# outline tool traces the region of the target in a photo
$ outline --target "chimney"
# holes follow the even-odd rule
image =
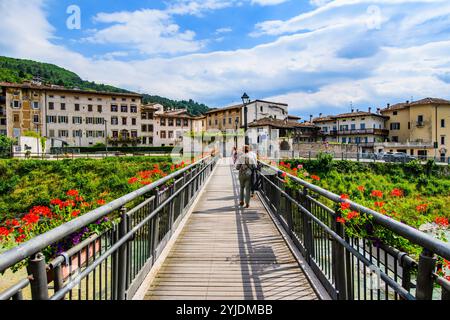
[[[352,107],[351,112],[352,113],[354,113],[354,109]]]
[[[370,106],[368,109],[369,114],[370,113],[371,113],[372,108]]]
[[[322,117],[323,114],[321,113],[319,113],[319,117]]]
[[[391,107],[390,106],[390,103],[387,103],[387,108]]]
[[[359,109],[357,109],[356,112],[359,112]]]
[[[381,110],[380,108],[377,108],[377,114],[380,114]],[[389,105],[389,104],[388,103],[388,105]]]
[[[409,100],[408,101],[407,99],[406,104],[409,104]]]
[[[312,122],[313,116],[314,115],[310,115],[310,122]]]

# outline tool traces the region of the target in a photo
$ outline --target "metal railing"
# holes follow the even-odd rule
[[[186,213],[190,208],[216,164],[216,158],[208,157],[151,184],[115,200],[108,204],[54,229],[0,255],[0,272],[4,271],[19,262],[26,261],[29,276],[0,294],[0,300],[23,300],[22,291],[30,287],[32,300],[117,300],[132,299]],[[46,261],[42,253],[50,246],[57,245],[62,239],[107,216],[115,215],[118,222],[113,223],[113,227],[98,235],[94,235],[55,257],[52,261]]]
[[[332,155],[334,160],[346,160],[362,162],[381,162],[402,163],[409,162],[413,160],[405,157],[401,158],[387,157],[383,157],[379,155],[374,153],[364,152],[335,152],[327,151],[326,154]],[[296,151],[292,150],[290,151],[279,151],[279,157],[283,159],[307,159],[309,160],[316,159],[319,155],[325,153],[322,151]],[[438,156],[414,156],[414,159],[423,162],[423,163],[429,160],[433,160],[438,164],[450,164],[450,156]],[[365,147],[362,143],[359,148]]]
[[[350,209],[372,217],[372,223],[379,225],[406,239],[423,249],[418,263],[406,253],[374,239],[361,239],[348,237],[343,225],[337,222],[339,204],[344,201],[340,196],[288,174],[289,179],[299,188],[288,189],[281,176],[282,170],[260,162],[259,177],[260,191],[265,203],[279,221],[324,287],[333,299],[356,300],[440,299],[450,300],[450,282],[436,274],[436,255],[450,260],[450,245],[434,238],[424,233],[356,203],[350,201]]]

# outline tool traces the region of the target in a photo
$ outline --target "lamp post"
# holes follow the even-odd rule
[[[248,110],[247,105],[249,104],[250,100],[249,96],[248,96],[245,92],[241,98],[243,103],[244,109],[244,122],[245,140],[245,145],[249,145],[248,128],[248,120],[247,116]]]
[[[235,147],[237,151],[238,145],[238,131],[239,121],[237,118],[235,121],[235,129],[236,127],[235,134]]]
[[[108,136],[107,121],[108,120],[104,119],[105,127],[105,138],[106,154],[106,158],[108,155]]]

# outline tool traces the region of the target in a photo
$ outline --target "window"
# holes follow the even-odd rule
[[[135,105],[131,105],[130,108],[130,112],[133,113],[137,113],[137,106]]]
[[[148,130],[149,132],[153,132],[154,130],[154,128],[152,124],[148,125]]]
[[[111,112],[118,112],[118,106],[116,105],[111,105]]]
[[[47,116],[47,123],[56,123],[57,121],[57,117],[55,116]]]
[[[161,124],[161,126],[165,126],[166,124],[166,119],[165,118],[161,118],[160,126]]]
[[[92,98],[88,98],[89,102],[90,101],[94,100]]]
[[[62,111],[66,110],[66,104],[65,103],[61,103],[61,110],[64,110]]]
[[[400,123],[391,123],[390,126],[390,130],[400,130]]]
[[[98,105],[97,108],[97,112],[101,113],[102,111],[102,105]]]
[[[445,136],[441,136],[441,145],[445,145]]]
[[[232,124],[232,118],[227,119],[229,120],[228,123],[231,124]]]
[[[411,124],[412,123],[408,122],[408,130],[412,129],[411,128]]]
[[[55,135],[55,133],[53,129],[52,129],[50,130],[49,131],[49,137],[54,137]]]
[[[216,118],[215,120],[215,124],[217,127],[218,123],[218,120]]]
[[[188,119],[184,119],[184,126],[189,126],[189,122]]]
[[[138,133],[137,132],[136,130],[132,130],[131,133],[131,137],[133,138],[137,138]]]
[[[127,125],[127,118],[126,117],[122,117],[122,125]]]
[[[61,99],[65,99],[65,96],[61,96]]]
[[[136,126],[137,123],[136,118],[132,118],[132,125],[135,126]]]
[[[224,126],[226,123],[226,119],[224,117],[222,122]]]
[[[121,112],[123,113],[127,113],[128,111],[128,105],[121,105]]]
[[[176,126],[181,126],[181,119],[176,119]]]
[[[161,131],[160,137],[162,138],[160,139],[165,139],[166,137],[166,131]]]
[[[35,109],[39,109],[39,102],[35,101],[34,101],[32,105],[32,108]]]
[[[351,124],[351,130],[355,130],[356,129],[356,125],[355,124]]]
[[[393,114],[395,116],[399,113],[396,111],[394,111]]]
[[[118,125],[118,117],[111,117],[111,124],[114,125]]]
[[[168,126],[173,126],[174,124],[174,120],[171,118],[169,118],[168,121]]]
[[[260,112],[263,112],[263,106],[260,107]]]
[[[173,139],[174,137],[174,132],[173,131],[169,131],[168,133],[168,137],[169,139]]]
[[[147,113],[145,112],[143,113],[141,113],[141,119],[146,120],[147,118]]]
[[[143,145],[147,144],[147,137],[143,137],[142,140],[142,144],[145,144]]]
[[[79,100],[79,97],[77,96],[74,97],[75,100]]]
[[[145,124],[143,124],[141,130],[143,132],[147,132],[147,125]]]
[[[363,130],[367,129],[366,128],[365,123],[361,123],[360,125],[360,129]]]
[[[87,130],[89,131],[86,131],[86,137],[90,138],[94,137],[95,133],[95,132],[91,130]]]
[[[102,98],[97,98],[97,101],[102,101]]]
[[[213,125],[212,124],[211,120],[209,120],[209,126]]]
[[[39,122],[39,115],[33,115],[33,123],[38,124]]]
[[[73,137],[82,137],[82,130],[74,130],[73,133]]]
[[[75,104],[74,106],[74,110],[76,111],[80,111],[80,105],[79,104]]]
[[[423,123],[424,119],[423,115],[418,115],[417,122],[419,123]]]
[[[392,142],[398,142],[399,141],[398,136],[392,136]]]
[[[445,119],[441,119],[441,128],[445,128]]]
[[[58,137],[64,137],[64,138],[69,136],[68,130],[58,130]]]
[[[122,101],[125,102],[126,100],[126,98],[122,98]]]
[[[54,110],[54,102],[49,102],[49,110]]]
[[[93,105],[88,105],[88,112],[92,112],[93,110]]]
[[[67,125],[68,121],[68,116],[58,116],[58,123],[66,123]]]
[[[118,138],[118,131],[112,131],[112,137],[114,138]]]
[[[105,132],[103,131],[96,131],[96,137],[99,137],[104,138],[105,136]]]
[[[82,124],[82,117],[74,116],[72,119],[73,124]]]
[[[116,98],[114,97],[110,98],[113,100],[111,101],[116,101]]]
[[[345,137],[342,138],[342,143],[346,143],[347,142],[347,138]]]

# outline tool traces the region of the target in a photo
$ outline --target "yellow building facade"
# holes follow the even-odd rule
[[[441,158],[450,156],[450,101],[434,98],[428,98],[417,101],[407,102],[389,106],[381,111],[382,114],[389,117],[386,125],[389,130],[389,141],[377,146],[385,152],[404,152],[414,156],[423,157],[439,157]]]

